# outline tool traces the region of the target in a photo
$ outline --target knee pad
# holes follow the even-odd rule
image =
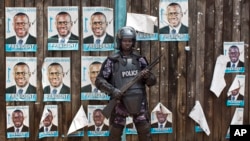
[[[121,137],[123,132],[124,126],[117,124],[112,124],[110,127],[110,135],[108,139],[108,141],[121,141]]]
[[[136,123],[136,127],[138,135],[139,141],[152,141],[150,132],[150,128],[151,126],[149,122],[145,121],[141,122]]]
[[[141,121],[143,122],[139,122],[135,124],[138,134],[143,133],[150,133],[150,127],[151,127],[150,123],[146,121]]]

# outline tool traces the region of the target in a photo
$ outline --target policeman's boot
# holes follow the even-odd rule
[[[136,126],[138,135],[139,141],[152,141],[150,131],[150,124],[147,122],[143,122],[141,123],[137,123]]]
[[[121,141],[121,138],[123,131],[124,126],[113,124],[114,125],[110,126],[110,136],[108,137],[108,141]]]

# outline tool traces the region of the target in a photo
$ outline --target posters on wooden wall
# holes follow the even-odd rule
[[[79,50],[79,25],[78,12],[79,10],[77,6],[48,6],[48,27],[47,25],[48,35],[47,44],[48,50],[54,51],[58,50],[62,51],[73,50]],[[37,48],[36,38],[37,34],[36,12],[36,8],[32,7],[7,7],[6,10],[6,45],[5,43],[6,52],[18,52],[23,51],[36,52]],[[83,39],[83,51],[107,51],[114,50],[114,30],[113,9],[105,7],[82,7]],[[161,0],[159,4],[159,41],[189,41],[188,28],[188,0]],[[138,30],[137,40],[158,40],[158,23],[155,22],[153,28],[154,32],[153,34]],[[131,21],[131,17],[138,18],[144,14],[138,14],[138,16],[127,16],[127,21]],[[176,29],[175,33],[170,33],[171,29]],[[157,17],[154,17],[153,21],[156,21]],[[148,17],[152,17],[154,16],[146,15]],[[151,22],[142,22],[146,24]]]
[[[8,52],[36,52],[37,50],[37,43],[36,39],[37,35],[36,31],[37,27],[36,20],[36,8],[34,7],[6,7],[5,10],[6,17],[5,20],[5,38],[6,36],[5,43],[5,51]]]
[[[83,46],[82,50],[85,51],[107,51],[114,50],[114,27],[113,18],[114,20],[113,14],[113,10],[112,8],[100,7],[84,7],[82,8],[82,12],[83,18],[82,16],[83,22]]]
[[[30,134],[29,123],[29,107],[27,106],[6,106],[6,124],[7,128],[6,130],[7,134],[7,138],[29,138]]]
[[[227,74],[234,73],[243,73],[245,72],[245,68],[244,59],[245,58],[244,53],[244,42],[224,42],[223,44],[223,48],[224,50],[223,55],[218,56],[217,58],[213,76],[212,83],[210,89],[212,91],[216,94],[217,97],[219,97],[222,91],[226,86],[227,85],[231,85],[229,89],[227,91],[227,96],[226,105],[229,106],[244,106],[244,102],[245,84],[245,75],[243,74],[238,75],[236,74],[234,79],[232,83],[226,84],[225,78],[224,77],[226,72]]]
[[[70,88],[71,87],[70,80],[71,82],[70,73],[70,58],[68,57],[48,57],[44,59],[44,62],[42,68],[42,81],[44,97],[43,101],[71,101],[71,97]]]
[[[79,31],[78,7],[54,7],[48,7],[48,36],[47,43],[49,51],[60,51],[79,50],[79,41],[83,40],[82,51],[107,51],[114,50],[114,34],[113,9],[102,7],[83,7],[82,20],[83,31]],[[6,33],[5,48],[6,52],[37,52],[37,47],[36,36],[37,38],[36,8],[32,7],[6,7],[5,35]],[[37,74],[36,67],[36,57],[6,57],[6,101],[37,101],[36,88],[36,78]],[[159,6],[159,41],[189,41],[188,26],[188,0],[161,0]],[[44,101],[71,101],[70,85],[70,58],[64,57],[51,57],[45,58],[42,70],[43,75]],[[95,92],[93,81],[91,84],[91,65],[95,64],[102,63],[106,57],[82,56],[81,73],[81,100],[109,100],[109,96],[97,90]],[[224,73],[245,73],[244,58],[244,42],[224,42],[224,56],[227,56],[226,68]],[[7,118],[7,138],[25,138],[29,137],[29,131],[18,131],[14,130],[15,122],[13,118],[17,112],[23,123],[21,127],[24,129],[29,126],[29,110],[28,106],[6,106]],[[236,75],[227,93],[227,106],[244,106],[245,80],[245,75]],[[152,126],[151,132],[154,134],[167,133],[172,133],[172,127],[170,126],[161,128],[161,124],[158,124],[160,114],[172,114],[164,105],[160,104],[151,112]],[[94,114],[96,109],[102,109],[104,105],[89,105],[88,110],[88,136],[108,136],[108,129],[101,131],[96,131],[98,126],[93,126],[95,123]],[[138,30],[137,40],[158,40],[158,23],[153,23],[152,33],[146,33],[149,31]],[[42,119],[43,123],[49,117],[57,118],[57,108],[52,105],[46,105],[44,111]],[[68,136],[83,136],[83,130],[80,130],[87,125],[85,124],[78,127],[73,127],[69,129]],[[127,121],[126,134],[137,134],[136,130],[131,117],[127,117]],[[39,138],[58,136],[58,131],[48,133],[46,129],[41,127]],[[72,122],[77,122],[77,118],[87,117],[82,109],[80,109]],[[143,14],[136,14],[128,13],[128,23],[133,18],[137,18]],[[79,39],[79,33],[83,33],[83,39]],[[171,124],[172,120],[168,119],[163,121]],[[107,119],[104,119],[105,125],[100,126],[106,128]],[[231,123],[235,124],[235,115]],[[153,21],[158,19],[155,17],[151,17]],[[57,126],[59,121],[54,121]],[[208,130],[203,130],[208,134]],[[236,113],[241,110],[237,109]],[[97,70],[93,73],[97,74]],[[231,96],[235,93],[235,97]],[[55,66],[55,68],[50,67]]]
[[[37,58],[35,57],[6,57],[6,88],[5,95],[6,93],[5,100],[8,101],[36,101],[37,99],[36,85],[37,79],[37,68],[36,70],[37,62]]]

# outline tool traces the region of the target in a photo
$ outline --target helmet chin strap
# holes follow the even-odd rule
[[[129,50],[124,50],[126,51],[122,50],[121,51],[123,56],[127,56],[127,55],[131,54],[132,50],[133,49]]]

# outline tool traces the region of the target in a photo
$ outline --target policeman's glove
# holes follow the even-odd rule
[[[122,93],[119,89],[115,88],[114,89],[112,93],[112,97],[113,97],[119,100],[121,98],[122,94]]]
[[[150,71],[147,69],[143,70],[142,69],[141,73],[144,79],[148,79],[150,76]]]

